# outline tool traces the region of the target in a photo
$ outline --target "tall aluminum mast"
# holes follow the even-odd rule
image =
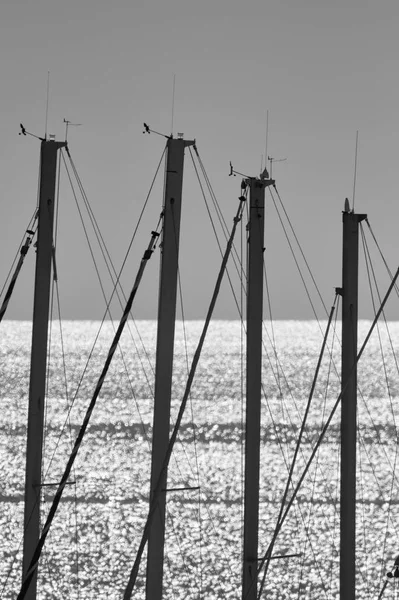
[[[358,251],[359,223],[367,217],[363,214],[356,214],[350,210],[348,201],[346,200],[343,215],[342,315],[342,364],[341,383],[342,387],[341,412],[341,469],[340,566],[340,600],[355,600],[356,514],[356,425],[357,403],[357,369],[356,365],[357,349],[358,295]]]
[[[159,478],[169,441],[171,393],[173,364],[178,268],[180,223],[183,179],[184,151],[187,146],[194,145],[194,141],[186,141],[180,137],[176,139],[169,137],[167,144],[166,179],[163,215],[162,249],[158,312],[157,346],[156,355],[154,413],[152,447],[151,498]],[[162,596],[166,500],[167,476],[165,475],[162,487],[164,491],[158,502],[158,508],[152,524],[148,542],[146,593],[147,600],[161,600]]]
[[[244,499],[244,536],[243,561],[242,598],[246,600],[256,600],[257,596],[259,494],[260,436],[261,414],[262,333],[263,315],[263,275],[265,187],[274,184],[274,180],[262,178],[249,178],[250,192],[250,209],[248,229],[247,323],[246,429],[245,434],[245,476]]]
[[[31,358],[27,437],[24,527],[23,562],[23,579],[27,571],[40,535],[40,510],[44,413],[44,402],[46,386],[46,373],[51,274],[53,247],[53,232],[57,161],[58,150],[66,144],[52,140],[41,140],[41,151],[40,181],[37,248],[35,280]],[[37,571],[32,580],[26,596],[27,600],[35,600],[37,587]]]

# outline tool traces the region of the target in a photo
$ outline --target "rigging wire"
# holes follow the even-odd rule
[[[327,331],[326,335],[324,339],[324,345],[322,351],[323,352],[327,337],[328,333],[329,326],[331,322],[332,314],[329,322]],[[287,485],[288,489],[291,485],[291,478],[292,472],[290,472]],[[300,517],[304,523],[304,517],[300,508],[299,511],[301,517],[297,516],[298,522]],[[320,356],[318,367],[315,376],[315,380],[317,380],[318,370],[320,366],[321,360]],[[315,559],[315,553],[313,549],[313,546],[309,538],[309,542]],[[316,564],[319,571],[319,576],[321,576],[320,570],[317,560]],[[315,381],[310,395],[312,396],[314,391]],[[281,510],[283,509],[284,501],[284,497],[281,504]],[[282,415],[282,422],[285,422],[284,413]],[[265,262],[263,259],[263,269],[265,272]],[[284,404],[280,404],[283,411],[284,409]],[[295,455],[294,458],[292,469],[295,463]],[[326,595],[325,587],[323,583],[323,588]],[[268,563],[266,566],[266,572],[269,565]],[[276,348],[274,340],[273,348]],[[278,385],[279,383],[278,377],[276,378]],[[307,419],[305,414],[304,421]],[[266,577],[266,573],[265,571],[264,580]],[[333,307],[332,312],[335,311]],[[280,393],[281,389],[279,385]],[[274,423],[274,418],[272,418],[272,419]],[[248,595],[251,593],[248,591]],[[286,463],[287,468],[288,470],[288,466]],[[278,371],[276,375],[278,376]],[[271,549],[270,553],[273,551]],[[276,352],[275,354],[277,359]],[[260,222],[259,225],[260,228]],[[270,406],[269,410],[270,412]]]
[[[361,229],[363,242],[364,246],[367,270],[374,313],[376,312],[375,300],[372,291],[371,275],[372,276],[379,302],[381,302],[381,298],[373,265],[371,259],[369,248],[365,239],[363,229]],[[398,432],[389,381],[385,357],[383,350],[380,329],[377,323],[377,331],[381,355],[383,364],[383,368],[390,406],[393,421],[396,434],[396,440],[398,440]],[[381,316],[383,317],[392,355],[395,365],[397,374],[399,374],[399,367],[395,351],[384,311]],[[390,463],[389,458],[385,452],[386,459],[395,478],[395,466]],[[380,442],[377,428],[369,411],[368,411],[369,417]],[[363,397],[362,396],[366,409],[368,410],[367,405]],[[397,452],[395,455],[395,464],[397,457]],[[396,451],[398,448],[396,444]]]
[[[308,521],[305,527],[307,536],[306,543],[309,542],[310,544],[313,556],[313,560],[317,565],[320,560],[319,555],[315,555],[310,539],[308,539],[311,531],[311,509],[316,488],[317,478],[317,472],[319,467],[320,459],[318,454],[315,460],[314,476],[312,483],[312,492],[310,500],[310,505],[308,515]],[[328,392],[331,372],[333,347],[332,349],[328,366],[328,372],[325,386],[324,401],[321,418],[321,423],[323,423],[325,417]],[[331,545],[335,551],[336,549],[335,538],[336,540],[335,532],[339,521],[337,518],[338,512],[336,509],[336,500],[331,500],[331,503],[333,507],[334,525],[333,535],[331,537]],[[319,571],[320,580],[322,581],[323,590],[332,589],[331,587],[333,574],[333,561],[331,561],[330,572],[330,585],[328,588],[324,583],[324,578],[321,576]],[[337,460],[336,485],[335,499],[337,498],[339,487],[339,460]],[[301,568],[301,572],[300,581],[302,578],[302,574],[305,567],[306,545],[302,553],[303,557]],[[340,297],[338,294],[337,301],[337,309],[335,312],[335,323],[333,329],[336,327]],[[300,596],[299,588],[298,591],[298,600]],[[325,559],[323,557],[323,563],[325,563]],[[333,344],[334,342],[334,335],[333,337]]]
[[[273,317],[271,302],[271,298],[269,286],[265,258],[264,261],[264,276],[267,298],[268,307],[270,320],[271,329],[272,347],[274,355],[275,361],[276,375],[277,379],[276,380],[280,396],[282,396],[282,391],[279,371],[276,340],[275,335]]]
[[[72,409],[89,363],[100,332],[106,315],[109,310],[109,302],[107,305],[107,299],[103,293],[105,302],[107,307],[104,316],[88,359],[76,391],[73,397],[72,402],[69,407],[64,424],[61,430],[56,444],[51,458],[50,459],[48,469],[50,469],[58,448],[60,441],[61,441],[66,424],[70,422],[70,413]],[[128,380],[132,394],[135,400],[137,411],[139,415],[144,437],[148,442],[148,439],[144,424],[133,388],[129,375],[127,375]],[[120,346],[119,348],[126,374],[128,371],[124,355]],[[79,209],[75,193],[75,200]],[[160,220],[159,220],[157,228],[159,228]],[[73,192],[75,188],[71,185]],[[112,317],[110,314],[112,324],[113,324]],[[100,284],[101,286],[101,280],[99,276]],[[81,214],[80,209],[78,214]],[[48,476],[46,472],[45,477]],[[68,177],[69,175],[68,171],[67,169]],[[130,332],[129,325],[128,328]],[[147,375],[146,377],[148,383]]]
[[[64,336],[62,326],[60,299],[58,282],[56,282],[56,296],[59,320],[60,340],[64,383],[66,403],[68,411],[68,416],[70,415],[71,407],[67,381],[66,361],[66,357],[64,341]],[[75,535],[76,566],[77,596],[77,599],[79,600],[80,596],[80,591],[79,580],[80,572],[79,567],[80,563],[79,558],[80,557],[79,548],[78,510],[77,481],[75,471],[73,468],[72,473],[74,480],[73,492],[74,496]],[[73,437],[72,424],[70,418],[68,418],[69,432],[69,440],[71,451],[73,447]]]
[[[367,224],[370,232],[378,250],[382,260],[385,266],[390,279],[394,278],[390,269],[382,251],[379,245],[375,235],[372,229],[368,219],[366,217],[365,221]],[[395,290],[397,295],[399,298],[399,288],[396,284],[394,288]]]
[[[229,232],[229,228],[227,224],[213,189],[208,175],[202,160],[200,156],[196,144],[194,150],[198,159],[200,167],[210,194],[213,203],[220,222],[225,235],[225,240],[227,243]]]
[[[282,515],[277,533],[278,534],[287,517],[293,503],[304,480],[316,454],[333,418],[337,408],[340,403],[342,396],[348,384],[346,381],[341,391],[320,434],[319,438],[311,454],[293,493],[286,507],[284,514]],[[374,329],[377,322],[385,306],[387,300],[392,290],[399,275],[399,267],[384,297],[383,301],[360,349],[358,353],[349,376],[348,382],[349,381],[351,374],[356,367],[361,357]],[[270,550],[269,547],[265,552],[258,568],[258,572],[260,572],[269,556]]]
[[[267,407],[269,411],[269,416],[272,422],[275,436],[278,442],[283,459],[286,470],[289,471],[289,466],[288,459],[285,454],[283,450],[283,443],[280,434],[278,425],[275,420],[272,409],[267,401],[267,397],[264,386],[262,384],[262,389],[263,395],[266,399]],[[298,507],[294,507],[298,510],[300,516],[295,518],[301,519],[304,524],[305,520],[300,505],[296,506]],[[315,559],[315,563],[318,570],[319,570],[318,561],[316,560],[315,551],[313,550],[313,546],[309,538],[309,541],[313,555]],[[292,429],[293,425],[291,420],[290,424]],[[277,557],[273,556],[272,559]]]
[[[107,300],[105,292],[94,256],[94,253],[89,242],[87,230],[84,224],[81,212],[66,163],[64,158],[64,162],[71,185],[78,211],[81,217],[82,225],[89,245],[90,251],[102,292],[103,297],[106,305],[106,309],[96,337],[81,378],[74,396],[73,403],[76,398],[88,366],[91,359],[94,348],[96,344],[105,319],[107,314],[109,315],[113,325],[113,320],[110,311],[110,307],[114,294],[116,294],[119,300],[121,307],[123,307],[118,291],[118,287],[123,268],[125,264],[133,242],[135,235],[133,235],[121,269],[118,276],[110,258],[107,249],[105,254],[108,255],[111,265],[116,277],[115,281],[113,278],[108,265],[108,271],[114,286],[111,296],[107,302]],[[141,220],[157,175],[162,159],[163,155],[162,155],[147,197],[139,218],[139,223]],[[120,349],[122,359],[125,365],[125,371],[128,372],[121,348]],[[135,395],[128,375],[129,384],[134,396]],[[142,427],[145,437],[146,435],[143,422],[141,418]],[[147,351],[144,349],[148,361],[151,366]],[[146,377],[148,386],[150,390],[151,387],[147,376]],[[142,364],[141,358],[136,347],[136,351]],[[126,298],[122,289],[122,294],[126,303]],[[128,329],[133,340],[130,328],[128,323]],[[102,254],[107,265],[107,262],[104,253]],[[135,234],[137,232],[138,226],[137,224],[135,231]],[[100,233],[100,238],[104,244],[102,237]],[[96,225],[99,230],[97,223]]]
[[[77,179],[79,182],[80,187],[82,191],[82,195],[85,197],[84,191],[79,178],[77,174],[76,168],[74,167],[76,175],[77,175]],[[153,185],[155,180],[155,178],[162,160],[162,156],[159,165],[157,171],[154,177],[154,180],[151,187],[150,191],[148,194],[146,202],[147,202]],[[33,219],[37,219],[37,210],[36,208]],[[64,162],[67,170],[67,166],[65,162],[65,157],[63,155]],[[83,375],[79,384],[79,388],[83,379]],[[40,180],[39,178],[38,187],[39,189],[40,187]],[[144,211],[144,207],[140,216],[140,219]],[[131,242],[129,249],[131,245],[134,238],[134,235]],[[50,463],[49,467],[51,465],[52,459],[51,458]],[[75,195],[75,199],[77,202],[76,193]],[[71,186],[73,190],[73,188],[72,183],[71,181]],[[137,224],[136,230],[138,229],[138,225]],[[70,180],[69,172],[68,176]],[[56,225],[56,231],[57,229],[57,223]],[[58,286],[57,288],[57,294],[58,292]],[[125,364],[125,368],[127,372],[126,366]],[[142,418],[141,420],[142,424],[143,424]],[[68,414],[67,419],[67,421],[69,416]],[[75,400],[76,396],[76,394],[74,398]],[[92,209],[89,206],[90,210]],[[101,233],[100,231],[100,235],[101,237]],[[57,441],[57,445],[58,447],[58,443]],[[82,222],[83,224],[83,219]],[[54,259],[54,254],[53,257]],[[86,367],[87,369],[87,364]]]
[[[213,222],[206,198],[201,181],[200,180],[196,166],[193,159],[192,154],[191,156],[195,172],[196,172],[197,177],[203,197],[208,213],[211,223],[216,239],[220,254],[223,256],[222,248]],[[226,274],[233,297],[240,319],[242,318],[240,311],[240,306],[234,287],[232,283],[231,277],[228,268]],[[249,190],[245,189],[243,195],[246,199]],[[240,277],[240,270],[236,265],[236,269],[239,277]],[[234,244],[232,250],[235,251]],[[191,155],[191,147],[189,149]],[[234,256],[233,261],[235,265]],[[242,264],[241,267],[242,270]],[[245,275],[242,276],[245,277]]]
[[[194,149],[198,158],[202,174],[204,178],[217,215],[222,230],[226,239],[228,238],[226,233],[227,227],[223,214],[221,210],[207,174],[195,145]],[[189,148],[194,170],[196,174],[204,201],[211,223],[221,255],[223,256],[221,245],[219,241],[215,226],[198,171],[191,149]],[[240,257],[233,242],[232,251],[232,257],[238,277],[241,282],[241,297],[245,292],[245,287],[243,283],[246,278],[246,274],[242,264],[242,256]],[[226,273],[234,300],[243,328],[243,332],[245,332],[245,327],[243,317],[243,303],[240,304],[233,285],[230,274],[227,268]],[[242,183],[241,191],[246,199],[248,194],[248,187]],[[216,531],[213,519],[209,512],[207,505],[205,505],[213,528]],[[244,209],[248,212],[248,206]]]
[[[284,507],[287,500],[289,490],[291,486],[293,474],[307,420],[320,369],[321,364],[324,353],[337,299],[337,293],[333,305],[331,309],[327,326],[317,364],[306,407],[296,445],[287,480],[275,529],[271,542],[268,549],[269,553],[265,564],[265,568],[259,592],[259,597],[260,597],[267,574],[270,562],[270,560],[280,527],[280,523],[284,511]]]
[[[303,259],[307,269],[318,295],[324,309],[326,315],[328,315],[328,311],[314,277],[301,245],[296,234],[284,205],[281,197],[275,185],[274,184],[274,188],[281,205],[286,218],[294,237]],[[270,192],[272,196],[274,204],[275,202],[270,186],[269,188]],[[311,303],[312,309],[314,305]],[[317,317],[314,310],[315,317]]]
[[[230,255],[237,226],[242,216],[244,198],[241,197],[238,209],[234,219],[234,223],[220,269],[202,332],[192,363],[189,376],[177,418],[169,442],[167,451],[151,501],[148,515],[141,540],[131,572],[124,596],[124,600],[129,600],[136,581],[140,563],[143,552],[148,539],[149,531],[153,517],[157,508],[158,500],[161,490],[161,483],[168,467],[172,451],[185,410],[186,406],[206,335],[216,302],[229,256]]]
[[[386,546],[388,534],[389,522],[392,518],[392,505],[393,491],[396,478],[395,476],[398,459],[398,430],[396,422],[391,391],[385,358],[383,350],[380,329],[377,325],[378,337],[386,386],[396,438],[394,461],[392,466],[384,448],[384,452],[391,469],[392,476],[389,493],[388,509],[386,517],[386,528],[384,537],[384,541],[381,547],[381,565],[382,565],[386,550]],[[372,286],[372,277],[378,298],[380,301],[380,295],[377,284],[377,281],[369,249],[363,228],[361,227],[362,240],[368,277],[369,285],[374,314],[376,310],[375,301]],[[386,319],[385,313],[383,313],[383,317],[390,344],[392,354],[395,362],[397,373],[399,372],[397,360],[388,326]],[[378,487],[380,487],[371,459],[369,458],[370,465],[372,469]],[[372,419],[373,429],[377,429]],[[383,496],[383,490],[380,489],[381,496]],[[368,455],[365,444],[364,444],[366,454]],[[379,434],[377,438],[380,444]],[[395,525],[393,521],[393,525],[396,530]]]
[[[80,187],[82,195],[85,197],[84,191],[80,183]],[[78,181],[79,179],[78,175],[75,168],[74,172],[75,176],[76,177]],[[89,206],[88,208],[88,211],[91,210]],[[94,224],[93,227],[94,229]]]
[[[312,309],[314,315],[320,327],[319,319],[318,319],[316,311],[307,286],[294,251],[291,241],[289,238],[287,231],[282,219],[281,215],[274,197],[270,187],[269,188],[270,192],[275,208],[286,238],[299,274],[303,284],[307,297]],[[325,306],[324,303],[323,301],[323,306]],[[287,218],[288,220],[288,216],[286,214]]]
[[[53,500],[51,508],[38,543],[34,552],[29,566],[24,578],[17,600],[23,600],[29,587],[30,583],[37,568],[42,549],[49,531],[71,471],[93,411],[107,373],[128,317],[142,277],[145,267],[153,252],[159,233],[154,231],[151,235],[151,239],[141,261],[139,269],[130,295],[115,336],[109,350],[105,365],[99,378],[92,398],[77,438],[76,437],[74,448],[68,462]]]
[[[294,252],[293,247],[284,224],[279,210],[278,209],[272,190],[269,188],[272,199],[279,219],[292,255],[304,287],[307,296],[320,330],[322,332],[321,324],[320,323],[306,283],[297,259]],[[326,308],[315,280],[300,244],[284,206],[281,198],[276,188],[275,190],[279,199],[284,212],[295,240],[299,248],[304,261],[316,289],[326,311]],[[288,382],[283,371],[283,375],[286,383],[288,386]],[[338,375],[338,371],[333,361],[335,371]],[[329,356],[332,356],[331,352]],[[278,381],[276,377],[276,382]],[[277,361],[279,364],[278,358]],[[273,366],[272,369],[274,371]],[[335,329],[334,334],[335,336]]]
[[[229,230],[224,217],[223,213],[221,209],[207,173],[201,158],[195,144],[194,148],[199,164],[203,176],[219,222],[222,231],[226,242],[227,242],[229,234]],[[237,250],[234,243],[232,250],[232,257],[235,268],[237,271],[241,270],[241,275],[243,280],[246,280],[246,273],[243,267]],[[247,187],[246,182],[243,180],[241,187],[242,193]],[[221,247],[218,243],[221,256],[223,255]],[[210,213],[205,199],[205,201],[209,215]],[[217,238],[216,232],[214,227],[215,235]],[[245,210],[249,210],[247,206]],[[190,147],[190,153],[192,153]],[[197,170],[195,166],[196,174]]]
[[[52,241],[52,256],[51,256],[53,271],[52,283],[50,293],[50,322],[49,333],[47,343],[47,366],[46,381],[45,396],[43,400],[44,404],[44,423],[43,440],[42,444],[43,448],[42,452],[43,456],[45,455],[47,438],[47,427],[48,401],[49,377],[51,361],[51,342],[54,304],[54,288],[57,277],[57,273],[55,263],[55,245],[57,241],[60,188],[60,179],[61,161],[57,160],[57,174],[56,178],[57,184],[55,196],[55,221],[53,229],[54,233]],[[49,78],[49,74],[48,72],[47,91],[47,109],[48,110]],[[45,139],[47,136],[47,112],[46,110],[46,128]]]
[[[190,396],[190,401],[191,417],[194,448],[196,482],[198,487],[198,506],[197,510],[198,514],[199,536],[199,548],[200,576],[199,595],[202,596],[203,590],[202,566],[203,566],[202,546],[203,542],[202,533],[201,498],[200,479],[200,473],[198,455],[198,446],[193,404],[191,393]],[[189,364],[186,327],[182,288],[180,270],[178,265],[178,285],[183,327],[183,335],[184,341],[187,376],[189,375]],[[183,441],[180,439],[181,444],[184,447]]]
[[[294,261],[305,290],[306,295],[310,304],[312,311],[321,333],[323,336],[323,331],[313,302],[312,301],[310,293],[303,274],[296,256],[286,228],[283,222],[282,218],[270,186],[269,188],[270,194],[277,213],[278,218],[280,222]],[[312,281],[326,313],[328,315],[327,309],[307,260],[300,244],[297,236],[290,220],[279,193],[275,186],[274,187],[278,198],[282,207],[290,228],[303,259]],[[333,362],[334,370],[339,378],[339,373],[334,361]]]
[[[37,225],[35,230],[34,225],[38,217],[39,202],[40,190],[40,180],[41,164],[42,156],[40,152],[39,167],[39,171],[37,185],[36,203],[36,207],[34,212],[29,222],[26,232],[34,229],[34,233],[36,233]],[[1,591],[2,596],[11,575],[18,554],[23,543],[23,538],[21,537],[17,548],[12,559],[10,567],[7,572],[5,579],[4,584]],[[2,295],[7,284],[7,282],[14,267],[16,261],[18,257],[18,252],[20,253],[23,244],[25,233],[19,245],[19,249],[13,262],[5,282],[1,291],[0,296]],[[33,240],[33,234],[32,237]]]
[[[165,146],[156,170],[136,227],[127,251],[123,265],[118,275],[102,235],[93,211],[91,207],[76,168],[69,152],[68,156],[76,179],[94,231],[111,280],[114,286],[116,295],[118,299],[120,306],[123,310],[123,304],[118,291],[119,286],[124,301],[126,304],[126,296],[122,287],[119,282],[127,257],[130,252],[133,242],[145,210],[166,151],[166,146]],[[151,386],[133,335],[131,330],[129,322],[127,325],[130,336],[135,346],[136,354],[139,358],[147,383],[152,398],[154,393]],[[150,367],[153,374],[154,368],[151,363],[149,356],[142,339],[139,329],[135,320],[131,314],[131,318],[143,349],[145,357]],[[131,390],[132,387],[129,380]],[[128,372],[126,367],[126,374]],[[110,316],[113,323],[111,315]]]
[[[118,284],[122,273],[126,264],[127,259],[130,253],[131,248],[136,236],[139,227],[148,203],[150,195],[151,195],[155,182],[157,176],[164,157],[166,152],[167,145],[165,145],[164,149],[157,167],[151,184],[143,206],[141,211],[130,241],[121,267],[118,275],[117,282]],[[68,154],[72,165],[72,159],[68,150]]]
[[[283,443],[281,440],[277,424],[275,422],[272,408],[269,405],[267,401],[267,396],[265,391],[263,388],[263,394],[266,400],[269,412],[269,415],[272,421],[276,438],[279,442],[280,449],[285,461],[287,470],[289,470],[288,461],[284,455]],[[296,410],[298,417],[301,418],[301,414],[300,412],[292,390],[287,378],[285,371],[280,361],[277,353],[277,357],[278,367],[283,376],[284,382],[288,390],[288,392]],[[268,362],[276,382],[278,385],[277,375],[276,375],[272,361],[267,351],[265,343],[263,341],[263,350],[267,357]],[[287,409],[287,415],[292,429],[295,425],[289,416],[289,409]],[[333,327],[333,341],[336,337],[336,321]],[[330,363],[334,363],[332,350],[329,350],[330,359]],[[269,333],[266,328],[266,332],[268,336],[269,341],[273,346],[273,343],[269,335]],[[282,396],[283,403],[285,402],[283,394]]]
[[[70,403],[66,365],[66,359],[63,330],[57,268],[56,267],[56,251],[58,240],[58,229],[59,219],[60,197],[61,169],[61,161],[58,161],[57,191],[56,196],[56,206],[53,249],[52,255],[53,267],[53,279],[51,293],[51,308],[48,365],[47,387],[46,394],[46,421],[47,419],[47,410],[49,394],[48,389],[50,378],[51,341],[53,320],[54,300],[56,301],[57,312],[58,316],[61,351],[62,369],[66,403],[69,435],[70,451],[73,449],[73,438],[70,414],[72,407]],[[75,533],[76,572],[77,590],[77,594],[78,600],[80,596],[79,575],[79,535],[77,509],[77,489],[75,469],[73,467],[72,472],[74,483],[73,487],[74,509]],[[55,455],[55,451],[49,463],[46,476],[50,469]],[[59,441],[64,431],[62,430],[59,436]],[[58,441],[55,448],[58,447]]]
[[[334,508],[333,515],[334,520],[331,546],[335,552],[337,550],[335,544],[336,532],[339,528],[339,514],[337,508],[337,506],[340,488],[340,447],[338,443],[336,452],[337,454],[336,466],[335,487],[335,491],[333,505]],[[321,424],[321,428],[323,427],[324,421],[326,415],[328,390],[330,386],[331,373],[333,366],[333,361],[334,341],[337,339],[335,334],[338,315],[339,311],[340,297],[338,297],[336,314],[335,315],[334,335],[332,337],[332,345],[325,389],[323,409]],[[329,589],[332,589],[333,572],[334,562],[331,558],[330,563],[330,584]]]
[[[114,293],[117,295],[121,308],[123,308],[123,304],[119,296],[118,288],[119,286],[124,300],[126,303],[126,297],[120,283],[120,278],[137,232],[147,205],[161,165],[166,151],[166,146],[165,146],[156,170],[146,198],[137,223],[130,242],[121,268],[118,275],[116,271],[96,219],[85,192],[80,178],[69,151],[67,148],[67,153],[74,173],[91,222],[111,280],[114,286]],[[144,345],[135,321],[132,316],[133,321],[147,359],[153,373],[153,369],[148,354],[144,347]],[[129,324],[128,327],[133,342],[133,336],[131,332]],[[146,380],[150,389],[149,379]],[[108,304],[111,304],[112,296]],[[112,276],[112,271],[115,277]],[[111,322],[112,318],[110,314]]]
[[[385,323],[385,327],[387,332],[391,350],[395,365],[397,373],[399,373],[397,358],[393,345],[392,339],[389,331],[388,324],[386,320],[385,313],[383,316]],[[376,434],[378,441],[382,444],[380,435],[378,428],[375,424],[366,402],[362,394],[362,398],[370,420],[372,424]],[[390,462],[389,458],[384,449],[384,453],[388,464],[392,473],[395,478],[395,482],[397,480],[394,467]],[[395,417],[394,408],[391,402],[391,412],[394,422],[395,431],[396,435],[396,439],[398,439],[398,432]],[[389,380],[387,375],[386,379],[388,394],[390,389],[388,382]],[[377,289],[378,296],[380,302],[380,295]],[[375,274],[373,274],[374,280],[375,278]],[[382,445],[383,448],[385,447]]]
[[[323,337],[323,331],[306,283],[298,261],[295,255],[293,247],[289,238],[287,230],[283,223],[282,218],[270,186],[268,187],[271,196],[281,225],[300,277],[304,286],[305,291],[313,313],[321,334]],[[309,274],[325,312],[328,316],[328,311],[316,282],[296,233],[286,210],[281,197],[275,185],[274,188],[282,208],[290,229],[293,235]],[[334,370],[338,378],[340,377],[338,369],[333,360]],[[336,334],[334,328],[334,336]]]
[[[186,447],[179,435],[178,438],[191,470],[196,480],[198,491],[198,505],[199,527],[201,531],[200,495],[201,497],[200,486],[199,465],[198,460],[197,443],[196,428],[191,393],[189,399],[191,411],[192,428],[194,448],[195,470],[192,469],[190,461],[187,455]],[[184,308],[182,286],[180,268],[178,263],[177,270],[177,278],[179,297],[182,319],[183,334],[187,375],[189,375],[189,367],[186,326]],[[173,204],[171,205],[175,252],[178,257],[178,238],[176,228],[176,223]],[[175,533],[183,563],[185,566],[185,555],[176,532]],[[202,575],[202,537],[200,534],[200,566]],[[177,459],[176,460],[176,465],[179,471],[180,478],[183,479]],[[173,517],[168,507],[168,514],[173,524]],[[202,579],[201,577],[200,594],[202,594]],[[174,532],[176,530],[173,525]],[[187,566],[185,569],[188,572]]]
[[[396,288],[396,285],[395,286]]]
[[[274,346],[275,349],[275,344],[272,343],[272,346]],[[269,358],[269,361],[270,361],[270,358]],[[273,367],[272,368],[273,371],[275,371],[273,370]],[[277,435],[278,435],[278,432]],[[272,365],[271,366],[272,366]]]

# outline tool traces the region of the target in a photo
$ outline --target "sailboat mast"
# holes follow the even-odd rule
[[[179,243],[183,175],[184,155],[185,147],[195,144],[180,137],[176,139],[169,138],[167,144],[166,179],[163,212],[162,249],[159,295],[154,404],[151,480],[151,498],[158,481],[169,442],[171,393],[173,363],[178,271]],[[161,600],[162,596],[166,497],[167,475],[162,486],[163,492],[158,502],[158,509],[154,518],[149,536],[148,547],[146,589],[146,600]]]
[[[357,347],[358,299],[358,253],[359,223],[367,217],[363,214],[356,214],[350,210],[346,200],[343,215],[343,257],[342,280],[342,363],[341,382],[342,388],[341,411],[341,505],[340,528],[340,600],[355,600],[356,516],[356,438],[357,390],[357,369],[356,365]]]
[[[40,510],[43,430],[44,420],[44,403],[46,384],[46,371],[51,275],[51,267],[53,247],[53,232],[57,161],[57,152],[65,143],[43,140],[41,146],[40,185],[38,219],[38,228],[33,318],[29,397],[27,439],[25,497],[23,557],[23,576],[25,575],[40,535]],[[26,596],[27,600],[36,599],[37,577],[36,572]]]
[[[242,598],[246,600],[257,600],[258,535],[259,489],[260,438],[262,349],[263,297],[263,272],[265,187],[275,181],[252,178],[249,180],[250,190],[250,208],[248,230],[247,322],[246,405],[245,458],[244,513],[243,577],[242,582]]]

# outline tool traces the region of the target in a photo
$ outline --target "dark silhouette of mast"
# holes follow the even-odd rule
[[[250,208],[248,230],[248,267],[247,290],[247,336],[246,419],[245,442],[245,476],[244,499],[244,537],[243,560],[242,598],[246,600],[257,600],[258,539],[260,438],[262,350],[263,297],[263,273],[265,188],[275,182],[268,178],[266,169],[260,178],[252,178],[247,181],[250,187]]]
[[[33,318],[29,397],[27,437],[24,527],[23,562],[23,579],[24,579],[40,536],[40,510],[42,463],[42,452],[44,417],[44,402],[46,386],[46,374],[51,273],[53,249],[53,232],[57,161],[58,150],[66,144],[52,140],[41,140],[40,185],[38,219],[38,229]],[[36,600],[37,571],[33,577],[26,595],[27,600]],[[26,135],[24,127],[21,132]]]
[[[359,223],[367,217],[363,214],[356,214],[350,210],[349,201],[346,200],[343,215],[343,256],[342,279],[342,361],[341,384],[342,388],[341,411],[341,497],[340,504],[341,508],[340,527],[340,600],[355,600],[356,516],[356,437],[357,393],[357,368],[356,364],[357,350],[358,304],[358,253]]]
[[[171,394],[173,363],[178,271],[179,240],[184,160],[185,147],[193,145],[194,141],[185,141],[180,135],[177,139],[169,138],[167,144],[166,178],[163,214],[162,249],[158,312],[158,319],[153,431],[152,447],[151,489],[150,493],[152,497],[160,475],[169,443]],[[158,500],[158,507],[152,523],[148,541],[148,546],[146,596],[148,600],[162,600],[162,586],[164,554],[165,518],[167,477],[165,472],[162,488],[163,492]]]

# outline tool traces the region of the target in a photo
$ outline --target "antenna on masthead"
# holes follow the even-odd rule
[[[171,128],[171,137],[173,137],[174,116],[175,96],[175,86],[176,76],[174,73],[173,80],[173,86],[172,97],[172,101]]]
[[[48,71],[47,82],[46,102],[45,124],[45,134],[44,139],[47,139],[47,134],[48,118],[49,98],[49,89],[50,75],[50,71]]]
[[[355,155],[354,175],[353,188],[352,208],[354,212],[355,200],[356,183],[357,169],[358,147],[358,131],[356,131],[356,136]]]
[[[70,126],[80,126],[83,124],[79,123],[73,123],[70,121],[64,118],[63,121],[66,125],[65,136],[65,142],[67,142],[68,128]]]
[[[272,166],[273,162],[283,162],[287,160],[287,158],[277,159],[273,157],[269,156],[268,155],[268,159],[270,164],[270,178],[272,178]]]

